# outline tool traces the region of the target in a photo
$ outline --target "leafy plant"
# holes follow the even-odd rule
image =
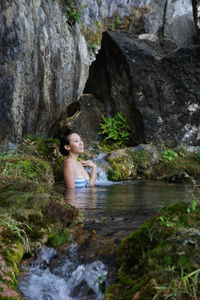
[[[80,22],[81,18],[81,14],[80,9],[76,4],[75,1],[70,1],[68,5],[65,10],[65,15],[67,18],[69,23],[73,25],[77,22]]]
[[[99,134],[105,135],[104,142],[107,142],[108,140],[113,143],[115,143],[120,147],[124,147],[129,139],[130,137],[130,128],[127,122],[127,121],[126,117],[123,117],[118,111],[113,118],[102,115],[102,120],[103,118],[104,123],[100,123],[101,131],[100,130]]]
[[[178,155],[175,151],[168,149],[170,150],[165,150],[163,153],[162,157],[165,159],[170,160],[170,161],[178,157]]]
[[[197,206],[197,202],[194,198],[191,203],[187,209],[187,213],[190,213],[195,211]]]
[[[174,226],[173,225],[166,217],[162,216],[159,217],[159,218],[162,225],[168,227]]]

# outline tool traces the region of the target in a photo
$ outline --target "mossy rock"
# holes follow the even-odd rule
[[[54,191],[43,185],[29,182],[18,182],[16,181],[3,186],[0,190],[0,207],[1,209],[0,224],[12,232],[3,235],[6,240],[6,235],[9,236],[13,234],[13,239],[17,239],[17,231],[13,230],[15,225],[18,226],[25,231],[30,240],[34,244],[36,240],[44,242],[47,242],[49,234],[55,231],[59,228],[65,228],[74,222],[79,216],[79,211],[74,207],[68,204],[64,200],[64,195],[57,193]],[[8,223],[6,220],[8,215]],[[45,236],[46,241],[43,240]]]
[[[58,148],[58,144],[55,145],[54,141],[45,141],[37,140],[30,141],[30,138],[22,144],[16,152],[3,155],[0,155],[0,231],[1,235],[0,242],[0,255],[1,271],[5,273],[7,269],[13,275],[8,286],[0,277],[0,299],[22,299],[15,289],[16,280],[15,277],[18,273],[19,264],[24,254],[30,253],[45,244],[55,247],[70,241],[70,236],[67,227],[80,221],[82,217],[77,209],[68,204],[64,200],[64,194],[56,192],[53,188],[55,172],[62,174],[63,157],[57,152]],[[16,297],[6,297],[9,293]]]
[[[50,235],[47,243],[51,246],[51,247],[56,248],[65,243],[70,242],[72,238],[71,235],[67,229],[57,229],[59,230],[55,230],[57,231],[51,234]]]
[[[143,149],[141,150],[135,151],[132,147],[130,148],[126,148],[117,150],[112,152],[109,157],[108,160],[111,166],[111,167],[108,171],[108,179],[115,181],[122,180],[130,180],[141,178],[145,178],[147,179],[151,177],[152,167],[153,161],[152,156],[148,151]]]
[[[200,260],[200,223],[199,219],[200,209],[199,203],[195,206],[190,203],[178,203],[169,206],[162,210],[160,214],[152,218],[142,225],[138,230],[127,237],[121,243],[118,253],[119,270],[118,273],[118,281],[107,289],[105,296],[105,300],[122,300],[143,299],[147,300],[154,299],[166,299],[171,297],[175,299],[197,299],[200,293],[200,289],[198,283],[200,272],[199,262]]]
[[[34,157],[30,156],[26,156],[17,154],[12,154],[14,155],[8,154],[10,155],[1,155],[0,158],[0,172],[1,176],[5,176],[6,175],[19,180],[29,180],[35,182],[42,182],[47,185],[51,187],[53,185],[54,181],[53,173],[51,165],[46,161],[39,158]]]
[[[17,241],[13,244],[12,244],[7,248],[2,249],[1,252],[5,258],[11,265],[16,275],[19,272],[18,269],[19,264],[24,254],[24,249],[23,244],[19,241]]]

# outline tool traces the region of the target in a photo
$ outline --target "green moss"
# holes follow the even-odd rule
[[[124,155],[114,159],[109,159],[109,161],[112,167],[108,171],[108,179],[113,181],[124,180],[134,179],[136,175],[135,169],[135,165],[133,164],[133,160],[129,157],[125,155]]]
[[[136,152],[132,152],[131,149],[127,148],[121,152],[119,150],[113,153],[108,160],[111,165],[111,167],[108,171],[108,177],[109,179],[114,181],[121,180],[125,180],[141,178],[147,178],[145,179],[151,178],[152,172],[152,154],[145,150],[139,150]]]
[[[18,265],[21,260],[23,256],[24,252],[23,244],[21,242],[17,241],[16,242],[16,243],[8,249],[1,250],[5,258],[12,266],[16,274],[17,272],[18,274]]]
[[[55,230],[57,231],[53,233],[49,236],[48,243],[50,246],[55,248],[61,245],[70,241],[71,239],[71,235],[67,229],[57,229],[59,230]]]

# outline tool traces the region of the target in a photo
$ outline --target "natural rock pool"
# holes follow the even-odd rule
[[[159,212],[162,207],[170,203],[181,201],[190,201],[199,193],[192,185],[174,184],[170,184],[162,182],[148,181],[133,181],[114,184],[97,185],[96,187],[84,189],[68,190],[65,194],[65,200],[80,209],[85,215],[85,222],[71,229],[73,239],[71,245],[64,245],[56,250],[45,247],[41,249],[35,261],[29,265],[20,277],[19,288],[27,300],[90,300],[94,299],[98,300],[103,299],[103,292],[106,286],[115,281],[116,261],[116,251],[121,239],[139,227],[146,220],[151,216]]]

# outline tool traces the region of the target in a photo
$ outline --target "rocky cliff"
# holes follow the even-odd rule
[[[90,60],[86,43],[84,37],[80,32],[79,26],[72,26],[68,25],[65,15],[65,6],[62,0],[33,0],[35,1],[17,0],[12,1],[6,0],[2,0],[0,6],[1,11],[0,26],[0,47],[1,51],[0,58],[0,119],[1,125],[0,129],[1,145],[11,148],[17,141],[22,136],[27,133],[39,133],[43,135],[48,135],[70,103],[76,100],[82,92],[88,75]]]

